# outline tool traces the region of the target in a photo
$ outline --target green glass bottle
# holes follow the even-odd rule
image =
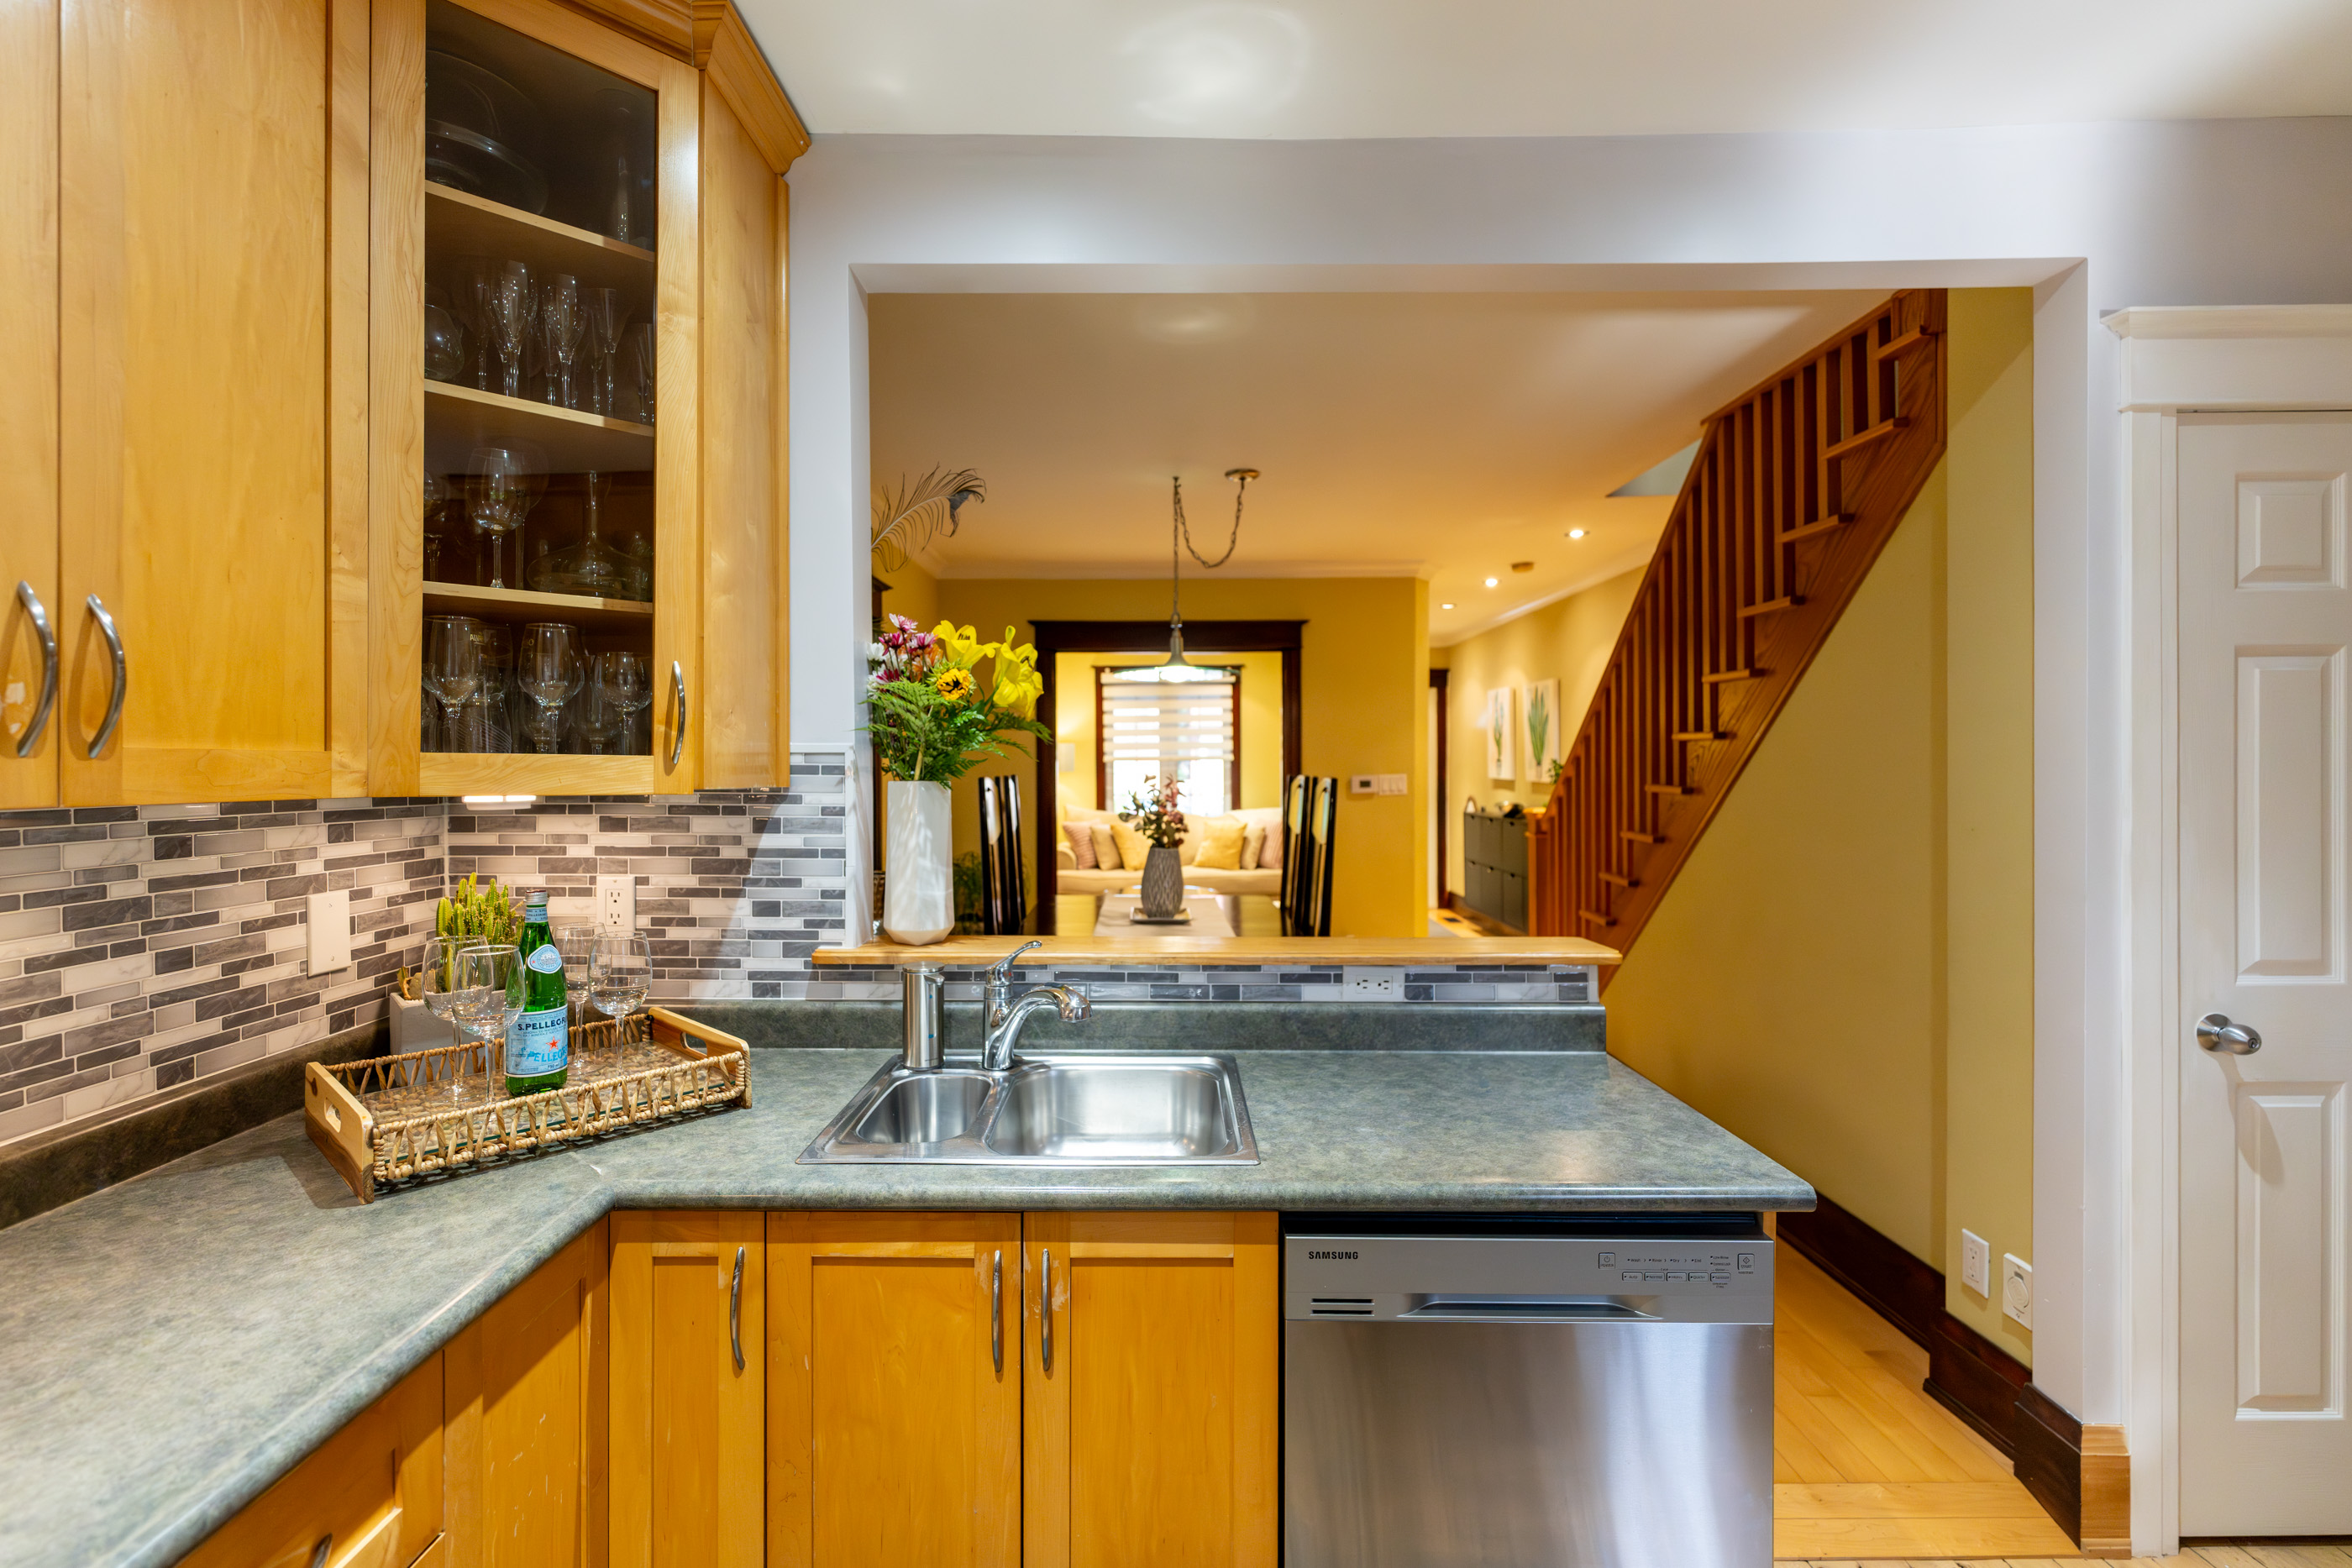
[[[509,1026],[506,1054],[508,1093],[523,1094],[563,1087],[568,1069],[568,1009],[562,954],[552,940],[543,889],[528,893],[525,920],[519,944],[520,957],[509,989],[510,1006],[519,989],[522,1011]]]

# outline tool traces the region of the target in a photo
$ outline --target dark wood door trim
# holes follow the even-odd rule
[[[1285,779],[1301,771],[1300,687],[1304,620],[1288,621],[1194,621],[1184,623],[1186,648],[1216,653],[1276,652],[1282,655],[1282,768]],[[1030,622],[1043,685],[1037,709],[1039,718],[1058,737],[1058,701],[1054,661],[1062,653],[1135,653],[1166,649],[1170,632],[1166,622],[1051,620]],[[1052,933],[1058,886],[1057,841],[1057,739],[1037,741],[1036,862],[1038,868],[1038,926],[1042,932]]]

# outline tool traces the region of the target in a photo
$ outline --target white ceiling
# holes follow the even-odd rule
[[[1870,307],[1879,296],[1857,292],[1681,294],[882,294],[869,299],[872,474],[885,486],[938,465],[974,467],[988,482],[988,501],[964,508],[959,535],[936,546],[925,564],[947,577],[1156,577],[1169,570],[1171,475],[1181,475],[1195,546],[1214,559],[1232,526],[1231,467],[1258,467],[1229,576],[1424,575],[1431,580],[1431,638],[1440,645],[1646,561],[1672,498],[1610,498],[1608,494],[1692,441],[1701,419]]]
[[[2343,0],[739,0],[739,5],[812,130],[823,132],[1318,138],[1639,134],[2007,125],[2114,120],[2261,117],[2352,113],[2352,5]]]

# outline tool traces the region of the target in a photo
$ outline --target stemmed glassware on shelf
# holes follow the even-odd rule
[[[596,653],[590,676],[606,702],[618,712],[618,729],[624,751],[632,752],[635,749],[630,743],[636,716],[649,708],[653,698],[651,671],[646,655],[627,649]]]
[[[490,324],[500,362],[500,391],[505,396],[518,398],[523,394],[526,350],[539,304],[534,280],[528,264],[509,260],[490,280],[488,303]]]
[[[572,370],[586,320],[577,279],[573,276],[558,274],[550,278],[541,297],[539,327],[548,362],[544,402],[571,409],[578,406]]]
[[[476,635],[481,647],[482,683],[479,694],[468,712],[467,743],[462,749],[485,753],[507,753],[515,750],[513,638],[510,629],[503,624],[479,623]]]
[[[426,619],[424,679],[442,712],[445,736],[457,736],[459,731],[459,716],[481,691],[481,651],[478,634],[482,623],[468,617],[433,615]]]
[[[579,544],[547,555],[531,564],[527,581],[535,590],[602,598],[630,598],[631,563],[618,551],[603,542],[601,536],[602,508],[612,489],[611,480],[592,470],[585,475],[584,530]]]
[[[430,381],[453,382],[458,380],[465,364],[466,332],[457,316],[438,305],[428,304],[425,307],[424,373]]]
[[[503,589],[504,537],[519,529],[546,487],[545,463],[535,450],[520,443],[506,446],[479,446],[472,451],[466,489],[468,516],[478,528],[493,537],[494,546],[491,588]]]
[[[590,670],[569,710],[572,732],[589,754],[604,755],[625,725],[627,713],[611,699],[594,674],[595,665],[606,656],[599,653],[591,657]]]
[[[637,322],[627,327],[625,333],[635,399],[637,422],[648,425],[656,423],[656,333],[652,322]]]
[[[622,331],[626,323],[626,312],[620,307],[618,290],[603,287],[581,291],[592,370],[590,389],[592,411],[610,418],[615,412],[617,366],[616,362]]]
[[[539,753],[556,752],[563,706],[578,690],[583,677],[579,632],[569,624],[540,622],[524,626],[516,663],[518,684],[535,706],[526,724]]]

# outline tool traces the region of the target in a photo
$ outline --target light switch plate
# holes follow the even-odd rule
[[[2002,1308],[2004,1314],[2029,1330],[2032,1326],[2032,1269],[2031,1264],[2011,1254],[2004,1254]]]
[[[1349,794],[1356,796],[1369,796],[1377,792],[1377,775],[1349,775]]]
[[[635,931],[634,876],[623,875],[597,876],[595,913],[597,927],[611,933],[630,933]]]
[[[1961,1233],[1961,1281],[1964,1288],[1980,1296],[1990,1296],[1990,1247],[1985,1239],[1964,1228]]]
[[[347,889],[308,894],[306,910],[307,974],[317,977],[352,966],[351,895]]]
[[[1401,773],[1386,773],[1373,776],[1375,794],[1386,796],[1402,796],[1408,793],[1408,776]]]

